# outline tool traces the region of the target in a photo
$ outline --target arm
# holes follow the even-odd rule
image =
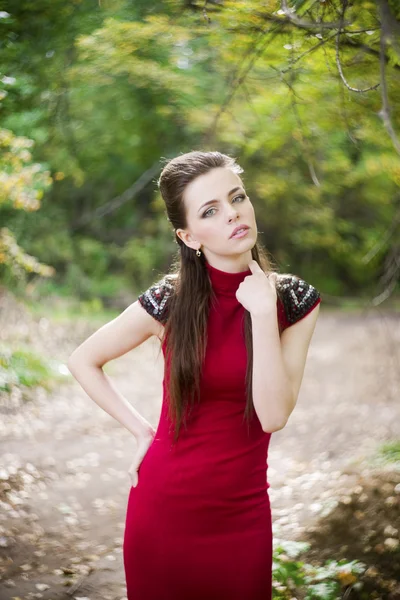
[[[252,386],[253,400],[256,413],[265,432],[271,432],[281,429],[291,411],[293,403],[293,395],[291,383],[285,367],[276,314],[251,315],[252,327],[253,357]]]
[[[137,438],[148,434],[153,431],[153,427],[139,414],[129,402],[114,386],[108,375],[104,373],[102,368],[105,363],[122,355],[138,346],[153,335],[158,335],[160,326],[154,318],[145,311],[139,301],[135,301],[116,318],[104,325],[81,344],[69,357],[67,365],[71,373],[94,402],[126,428]]]
[[[272,432],[283,428],[296,404],[304,372],[309,345],[314,331],[319,312],[320,294],[314,287],[299,278],[290,276],[282,279],[284,296],[285,328],[280,338],[276,315],[271,313],[252,315],[253,343],[253,401],[264,431]]]
[[[296,405],[298,396],[303,378],[309,346],[313,335],[320,308],[320,300],[317,300],[315,307],[304,317],[293,325],[285,329],[281,336],[281,342],[282,354],[286,372],[290,381],[292,392],[292,401],[290,407],[290,411],[285,420],[285,422]]]

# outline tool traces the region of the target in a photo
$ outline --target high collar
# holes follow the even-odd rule
[[[221,293],[231,295],[235,295],[236,292],[240,284],[246,277],[252,273],[250,269],[244,271],[233,273],[220,270],[210,265],[207,260],[205,262],[208,273],[215,293]]]

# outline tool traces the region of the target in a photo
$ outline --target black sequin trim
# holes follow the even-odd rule
[[[302,279],[294,275],[283,275],[277,279],[277,285],[282,292],[282,301],[284,306],[286,318],[289,325],[291,325],[303,318],[317,303],[320,298],[320,292],[314,286]]]
[[[149,287],[148,289],[138,296],[138,300],[145,310],[154,318],[165,325],[168,315],[168,299],[172,294],[174,288],[172,280],[169,280],[166,276]]]

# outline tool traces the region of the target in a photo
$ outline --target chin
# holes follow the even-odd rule
[[[257,241],[257,234],[254,236],[252,236],[247,239],[246,240],[247,244],[245,245],[249,248],[247,249],[251,249],[256,245]]]

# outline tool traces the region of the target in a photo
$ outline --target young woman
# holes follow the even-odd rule
[[[165,163],[158,183],[179,248],[177,260],[171,271],[149,287],[120,316],[97,331],[71,355],[69,365],[82,386],[97,403],[132,432],[138,441],[137,453],[130,470],[132,481],[127,507],[124,541],[124,566],[129,600],[270,600],[272,596],[272,525],[266,473],[269,441],[273,432],[283,428],[296,404],[309,346],[317,319],[321,298],[317,289],[293,273],[278,274],[258,240],[255,212],[239,174],[243,171],[233,158],[218,152],[188,152]],[[151,336],[158,336],[165,360],[162,411],[156,431],[116,390],[102,370],[103,364],[135,347]]]

